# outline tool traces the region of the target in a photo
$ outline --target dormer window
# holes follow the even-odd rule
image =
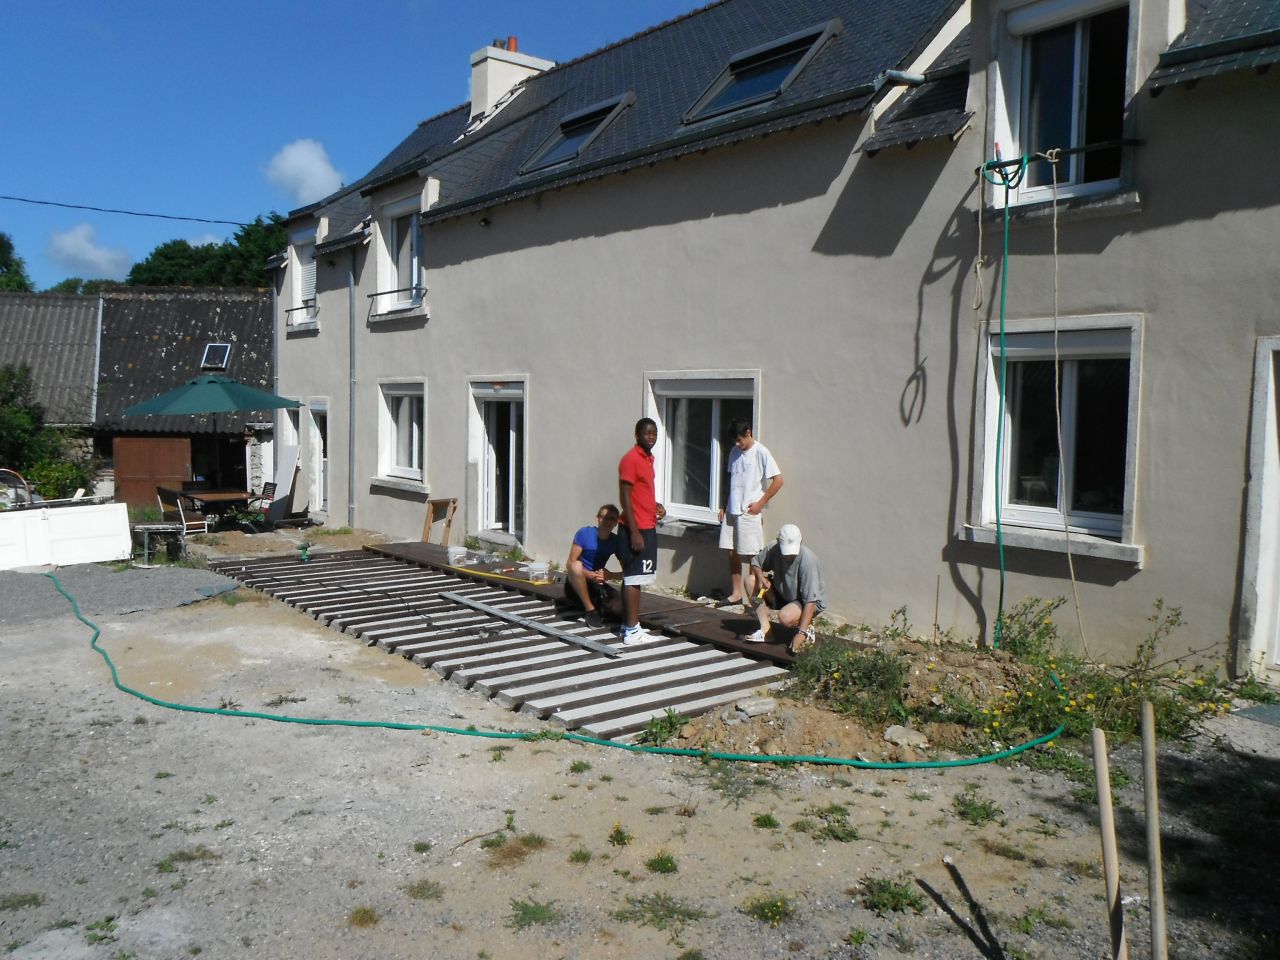
[[[522,175],[577,159],[598,137],[621,112],[636,101],[635,93],[629,92],[621,96],[597,103],[568,115],[561,120],[553,133],[541,143],[530,159],[519,171]]]
[[[210,343],[206,345],[201,363],[201,370],[226,370],[229,360],[230,344],[220,343]]]
[[[692,123],[769,101],[786,90],[829,38],[841,32],[843,23],[837,18],[828,22],[741,52],[732,57],[725,68],[685,114],[684,123]]]

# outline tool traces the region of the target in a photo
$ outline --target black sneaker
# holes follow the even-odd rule
[[[601,615],[598,611],[594,610],[586,613],[584,617],[585,624],[594,629],[603,629],[605,625]]]

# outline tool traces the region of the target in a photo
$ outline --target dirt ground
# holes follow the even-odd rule
[[[14,958],[333,957],[515,958],[791,957],[1098,958],[1109,956],[1095,810],[1065,778],[1016,763],[878,771],[835,766],[705,762],[546,739],[527,743],[479,734],[548,729],[256,594],[240,591],[178,608],[93,617],[124,685],[165,702],[295,717],[450,727],[458,733],[286,722],[169,709],[121,692],[72,613],[0,627],[0,938]],[[1279,928],[1272,892],[1280,806],[1280,728],[1228,715],[1195,741],[1162,750],[1161,781],[1171,950],[1174,958],[1272,957]],[[881,758],[895,750],[881,735],[780,697],[774,711],[746,722],[725,710],[689,725],[684,739],[732,751]],[[1133,781],[1118,791],[1122,878],[1132,957],[1150,955],[1140,764],[1132,744],[1112,756]],[[867,900],[867,882],[888,880],[905,911]],[[219,534],[218,553],[249,552],[240,534]],[[972,824],[959,815],[967,797],[991,815]],[[1000,668],[974,662],[974,675],[998,684]]]

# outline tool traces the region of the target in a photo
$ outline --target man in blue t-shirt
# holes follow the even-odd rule
[[[596,526],[585,526],[579,529],[574,537],[567,563],[568,574],[565,586],[565,598],[574,606],[585,610],[585,623],[594,628],[603,628],[602,611],[618,612],[617,593],[606,586],[608,580],[621,579],[622,574],[604,569],[608,560],[616,554],[617,542],[616,530],[620,515],[618,507],[612,504],[605,504],[597,511]]]

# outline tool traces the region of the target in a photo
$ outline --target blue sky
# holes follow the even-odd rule
[[[469,55],[498,37],[518,36],[521,53],[566,61],[701,6],[700,0],[489,0],[477,4],[458,0],[278,0],[272,3],[225,0],[215,3],[144,0],[0,0],[0,195],[238,222],[314,200],[307,192],[360,177],[420,122],[468,99]],[[0,200],[0,232],[9,233],[38,290],[71,276],[121,278],[158,244],[177,237],[204,243],[228,238],[235,227],[95,213]]]

